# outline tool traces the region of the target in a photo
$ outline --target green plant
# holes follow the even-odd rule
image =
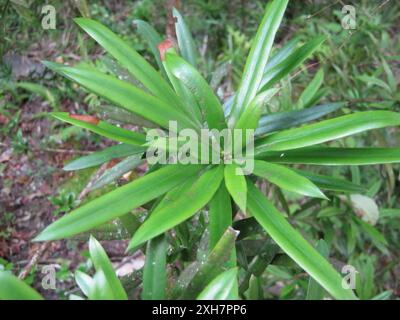
[[[95,238],[91,237],[89,241],[89,247],[90,259],[95,269],[95,273],[92,277],[80,270],[76,270],[75,275],[75,280],[82,293],[90,300],[110,300],[117,299],[122,300],[127,299],[126,293],[114,270],[110,261],[101,245]],[[13,275],[10,270],[0,270],[0,281],[2,285],[0,289],[0,300],[39,300],[44,298],[39,293],[30,287],[24,282]],[[83,300],[84,298],[75,294],[71,294],[69,298],[75,300]]]
[[[72,192],[68,192],[62,191],[57,197],[53,196],[49,197],[50,202],[57,207],[55,211],[52,213],[55,215],[69,211],[75,207],[76,203],[76,195]]]
[[[250,288],[251,296],[255,295],[258,279],[267,266],[278,257],[275,244],[267,243],[258,223],[275,243],[335,299],[356,299],[352,291],[342,288],[340,275],[320,253],[297,231],[256,186],[265,179],[279,188],[272,187],[284,208],[288,205],[280,188],[300,195],[328,200],[322,189],[346,192],[361,188],[357,184],[336,178],[293,169],[281,164],[340,165],[366,165],[400,162],[400,148],[339,148],[333,143],[339,139],[361,132],[400,124],[400,114],[387,111],[370,111],[354,113],[294,128],[299,125],[340,109],[344,104],[310,106],[319,91],[321,73],[302,95],[296,110],[278,114],[264,114],[263,108],[281,88],[277,84],[322,45],[324,38],[319,36],[297,48],[281,49],[272,60],[268,58],[288,1],[270,1],[252,45],[237,92],[233,98],[222,104],[197,69],[194,48],[188,34],[179,35],[181,28],[177,28],[178,36],[186,37],[187,41],[179,42],[182,58],[172,50],[161,47],[161,66],[169,79],[164,78],[135,51],[110,30],[95,21],[80,18],[75,21],[142,84],[145,90],[94,69],[85,67],[73,67],[47,62],[48,67],[74,81],[117,106],[135,114],[139,123],[143,119],[167,130],[169,120],[177,121],[179,130],[189,128],[198,131],[204,126],[220,130],[227,127],[239,129],[256,129],[258,134],[255,144],[255,173],[248,177],[236,174],[240,164],[201,165],[187,164],[152,165],[145,175],[78,208],[52,224],[36,237],[36,241],[46,241],[66,238],[97,228],[113,219],[133,220],[132,237],[128,250],[141,249],[147,241],[146,258],[143,279],[143,298],[237,298]],[[111,152],[107,149],[68,164],[66,169],[79,169],[104,163],[111,159],[141,154],[146,151],[146,135],[115,126],[91,116],[72,116],[65,113],[52,113],[56,118],[120,142]],[[197,253],[196,260],[176,277],[172,288],[167,287],[166,264],[180,258],[190,262]],[[146,219],[142,224],[131,211],[142,206],[148,211]],[[232,222],[239,209],[250,215],[240,221]],[[254,249],[245,239],[257,241],[258,247]],[[215,286],[216,296],[210,296],[210,286]],[[149,44],[155,53],[155,43],[149,38]],[[254,258],[249,265],[245,259],[246,255]],[[321,144],[332,141],[334,148]],[[165,249],[168,245],[173,249],[170,255]],[[221,287],[231,288],[229,292],[222,292]],[[187,221],[199,212],[198,219]],[[174,235],[165,233],[174,228]],[[204,231],[207,227],[210,240]],[[256,251],[247,255],[246,250]],[[231,227],[239,231],[239,236]]]
[[[12,144],[13,151],[16,153],[24,153],[28,151],[28,142],[26,138],[24,137],[21,129],[18,129],[15,136],[13,137]]]
[[[6,271],[0,270],[0,280],[1,284],[0,289],[0,300],[41,300],[44,298],[41,295],[28,285],[13,275],[12,275],[10,271]]]
[[[0,218],[0,237],[6,239],[10,237],[13,231],[13,227],[12,224],[14,220],[15,216],[11,213],[9,212],[5,212]]]

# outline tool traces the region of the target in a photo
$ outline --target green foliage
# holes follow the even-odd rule
[[[95,275],[92,277],[82,271],[78,270],[75,271],[75,281],[84,295],[91,300],[127,300],[127,295],[121,283],[116,274],[110,261],[101,245],[94,237],[90,237],[89,244],[89,249],[90,259],[95,269]],[[74,298],[83,299],[79,295]]]
[[[9,271],[0,271],[0,284],[1,282],[0,291],[0,300],[43,300],[42,296],[29,286],[10,273]]]
[[[233,300],[237,299],[237,269],[233,268],[222,273],[209,283],[205,289],[201,292],[197,298],[199,300]]]
[[[142,299],[149,299],[160,300],[165,298],[165,290],[167,282],[167,276],[166,263],[167,249],[168,243],[164,236],[160,236],[151,240],[147,242],[146,257],[145,266],[143,276],[143,286]]]
[[[338,299],[355,299],[357,295],[341,286],[341,276],[328,260],[328,249],[338,251],[342,260],[355,264],[361,271],[355,292],[360,299],[383,298],[376,289],[374,260],[365,255],[353,256],[355,249],[376,248],[386,255],[389,242],[377,227],[366,221],[352,200],[360,193],[373,197],[382,187],[381,177],[376,171],[363,178],[357,166],[383,164],[388,176],[393,170],[390,164],[400,162],[400,151],[386,141],[386,134],[380,139],[370,139],[370,130],[399,126],[400,116],[396,111],[368,109],[359,111],[342,102],[319,102],[328,93],[323,87],[332,70],[321,67],[313,75],[303,71],[299,77],[306,80],[299,95],[293,94],[291,76],[312,55],[325,55],[325,26],[313,30],[303,44],[296,37],[274,53],[272,46],[285,12],[288,1],[275,0],[268,3],[264,16],[252,42],[239,86],[230,99],[222,100],[209,76],[204,74],[205,57],[200,54],[181,14],[174,10],[179,51],[168,50],[163,60],[156,48],[162,38],[147,22],[135,20],[138,33],[146,40],[159,68],[159,72],[129,44],[99,22],[83,17],[74,21],[111,55],[134,78],[133,82],[105,73],[101,67],[69,66],[47,62],[46,66],[82,86],[92,94],[105,100],[132,116],[139,127],[135,132],[102,120],[88,123],[61,112],[51,114],[60,120],[122,143],[72,161],[65,166],[64,170],[76,170],[93,167],[115,159],[124,159],[98,179],[91,190],[105,186],[146,160],[145,132],[152,127],[167,129],[169,120],[177,120],[179,129],[223,128],[256,129],[256,159],[254,172],[248,177],[238,174],[244,171],[239,164],[201,165],[152,165],[143,176],[82,205],[50,225],[36,237],[36,241],[47,241],[72,237],[85,232],[94,232],[109,222],[119,218],[126,223],[134,209],[144,208],[143,219],[136,219],[127,250],[142,249],[146,255],[142,281],[135,289],[142,288],[141,299],[195,298],[208,299],[264,298],[271,296],[262,289],[277,279],[284,279],[284,285],[279,295],[282,299],[295,298],[322,299],[329,296]],[[127,299],[127,294],[100,244],[91,237],[89,247],[96,274],[92,277],[80,271],[76,271],[76,280],[84,295],[91,299]],[[384,90],[389,104],[363,105],[386,109],[398,101],[396,77],[383,57],[381,70],[372,74],[359,74],[351,79],[339,67],[340,61],[333,66],[347,87],[341,87],[338,101],[360,99],[364,88],[376,95],[376,90]],[[386,224],[399,217],[396,209],[381,210],[379,223]],[[52,199],[62,209],[73,206],[68,199]],[[180,269],[170,273],[168,265],[180,261]],[[127,115],[118,118],[122,124],[132,124]],[[340,167],[351,165],[353,181],[348,181],[349,169]],[[399,240],[395,231],[388,235],[391,241]],[[296,276],[303,271],[307,273],[306,281]],[[307,240],[318,241],[322,237],[315,249]],[[329,113],[332,117],[312,124]],[[209,12],[217,10],[210,5]],[[394,205],[395,196],[388,206]]]
[[[56,206],[56,210],[52,212],[54,215],[58,215],[58,214],[67,212],[71,210],[75,207],[76,203],[76,195],[72,192],[62,192],[57,196],[53,196],[49,197],[50,202],[55,206]]]

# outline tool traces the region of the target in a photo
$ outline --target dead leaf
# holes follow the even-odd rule
[[[6,162],[10,160],[11,159],[12,151],[11,149],[8,149],[4,151],[0,156],[0,163]]]

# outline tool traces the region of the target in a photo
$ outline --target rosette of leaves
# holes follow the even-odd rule
[[[170,297],[193,297],[238,298],[238,276],[241,265],[233,243],[237,236],[230,227],[238,209],[250,216],[247,220],[258,223],[280,248],[335,299],[355,299],[353,292],[342,287],[342,277],[333,267],[291,224],[257,186],[259,181],[265,180],[279,188],[308,197],[328,199],[322,190],[351,192],[363,190],[359,186],[344,180],[295,169],[289,165],[304,164],[321,166],[366,165],[400,162],[400,148],[345,148],[331,147],[326,143],[369,130],[400,125],[400,114],[387,111],[370,111],[350,113],[319,122],[307,123],[344,107],[345,103],[315,104],[325,92],[320,90],[323,75],[319,72],[302,93],[296,110],[278,113],[265,113],[263,106],[281,90],[280,81],[300,65],[321,46],[325,37],[310,39],[300,46],[294,41],[285,46],[270,59],[272,46],[289,0],[275,0],[269,2],[251,47],[239,86],[234,96],[223,104],[198,69],[199,55],[181,15],[175,10],[177,37],[180,55],[173,50],[168,50],[168,41],[161,44],[161,37],[146,22],[136,21],[137,31],[144,36],[154,54],[160,71],[153,67],[128,44],[101,23],[80,17],[74,21],[100,45],[134,78],[136,85],[90,67],[73,67],[45,61],[46,66],[113,104],[116,109],[123,109],[130,122],[140,126],[139,131],[134,132],[87,115],[76,116],[65,113],[53,113],[54,117],[119,142],[120,144],[67,164],[66,170],[75,170],[104,163],[114,158],[133,157],[145,161],[146,142],[145,129],[151,126],[166,130],[171,119],[178,123],[178,130],[189,128],[198,131],[202,128],[218,129],[231,128],[256,130],[254,172],[251,176],[237,175],[240,165],[235,163],[214,165],[190,164],[154,165],[142,176],[81,206],[54,222],[36,237],[35,241],[48,241],[67,238],[98,228],[110,221],[125,216],[137,207],[146,208],[148,214],[143,222],[137,220],[127,251],[140,248],[147,243],[142,298],[165,298],[166,289],[167,240],[172,247],[190,231],[186,224],[189,219],[200,212],[206,212],[208,217],[206,224],[209,235],[207,262],[222,263],[223,268],[204,268],[194,267],[187,283],[171,293]],[[167,238],[163,235],[172,229],[175,233]],[[178,286],[184,282],[180,277]]]

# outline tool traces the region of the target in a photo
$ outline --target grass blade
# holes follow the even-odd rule
[[[368,85],[366,86],[376,86],[380,87],[385,90],[389,93],[391,93],[391,89],[387,83],[380,79],[372,76],[362,75],[355,77]]]
[[[15,84],[16,87],[21,88],[30,92],[38,95],[49,102],[52,108],[57,110],[59,107],[59,98],[57,94],[49,89],[39,84],[28,82],[20,81],[16,83]]]

